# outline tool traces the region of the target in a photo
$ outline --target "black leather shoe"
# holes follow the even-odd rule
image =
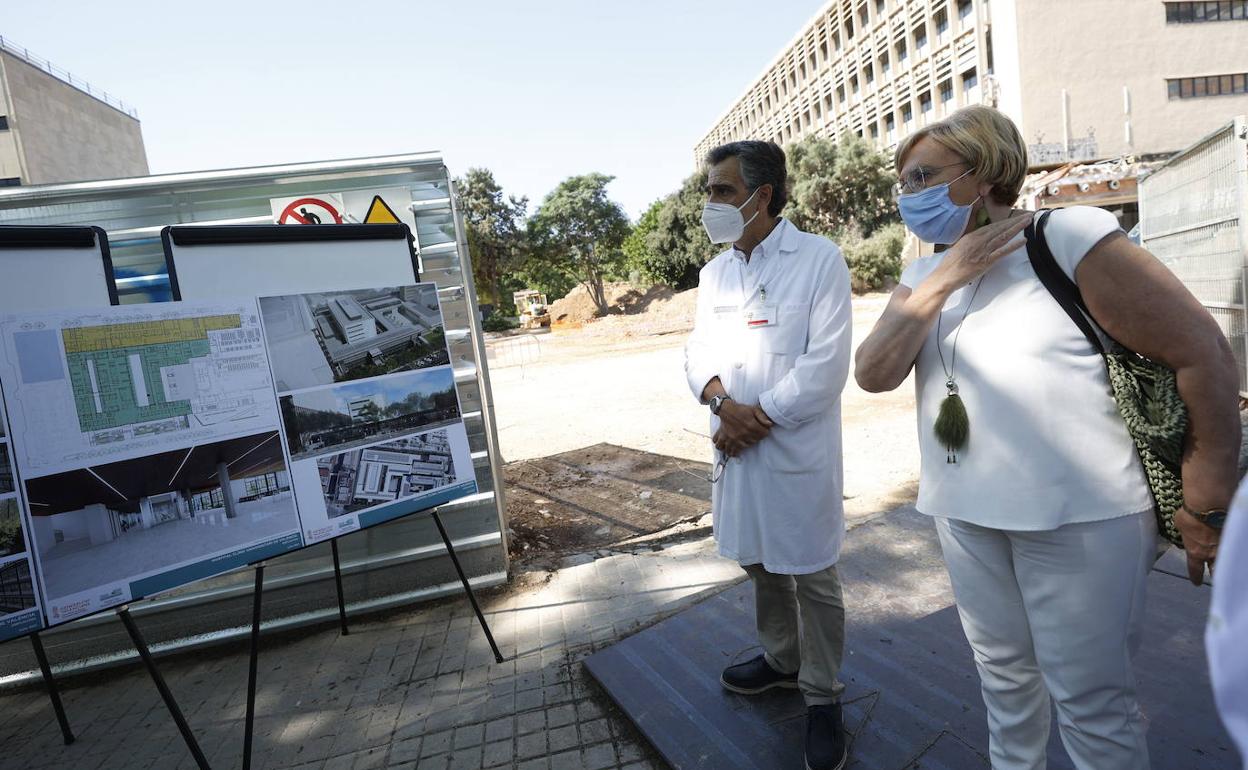
[[[762,654],[746,662],[728,667],[721,673],[721,683],[724,688],[739,694],[750,695],[758,694],[776,687],[795,689],[798,687],[798,674],[783,674],[776,671],[767,663]]]
[[[808,710],[805,750],[805,764],[807,770],[842,770],[847,762],[847,737],[843,722],[841,703],[810,706]]]

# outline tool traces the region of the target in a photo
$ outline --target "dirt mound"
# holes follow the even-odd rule
[[[555,328],[578,329],[584,327],[589,334],[625,337],[644,336],[686,331],[692,328],[696,305],[697,289],[678,293],[665,284],[657,284],[645,290],[625,282],[607,283],[604,287],[609,308],[606,316],[600,316],[588,290],[579,285],[566,296],[550,305],[550,311]]]
[[[549,309],[553,322],[559,325],[581,326],[598,318],[598,310],[588,290],[582,285],[578,284],[567,296],[552,303]],[[627,297],[643,294],[638,288],[629,283],[607,283],[604,288],[609,311],[623,312],[618,304]]]
[[[665,286],[656,286],[619,314],[599,319],[591,325],[584,328],[583,333],[589,335],[629,338],[689,332],[693,327],[696,310],[698,290],[693,289],[678,293]]]

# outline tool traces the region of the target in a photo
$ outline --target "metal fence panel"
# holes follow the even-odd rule
[[[1239,366],[1241,394],[1248,394],[1248,357],[1245,350],[1245,329],[1248,325],[1248,299],[1245,295],[1245,271],[1248,266],[1248,123],[1243,115],[1181,152],[1140,182],[1139,193],[1141,244],[1166,264],[1213,316],[1231,344]]]

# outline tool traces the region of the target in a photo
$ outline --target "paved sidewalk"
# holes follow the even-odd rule
[[[552,770],[665,767],[628,721],[588,677],[579,661],[589,654],[744,578],[739,566],[717,556],[710,538],[695,529],[686,536],[697,539],[637,553],[600,551],[552,573],[522,573],[511,584],[481,593],[480,599],[506,662],[496,665],[465,597],[353,622],[350,635],[342,638],[334,625],[262,640],[253,767],[343,770],[376,768]],[[50,704],[41,688],[0,694],[0,768],[155,769],[196,767],[144,669],[132,667],[68,680],[62,692],[78,741],[63,747]],[[230,646],[164,660],[161,667],[214,769],[240,767],[248,658],[246,646]]]

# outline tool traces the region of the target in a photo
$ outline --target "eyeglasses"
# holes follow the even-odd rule
[[[900,181],[894,186],[894,195],[918,193],[925,189],[930,183],[932,179],[945,169],[957,166],[968,165],[964,160],[942,166],[932,167],[918,166],[907,174],[901,177]]]
[[[712,484],[716,483],[722,478],[727,462],[729,458],[725,455],[721,455],[713,467],[709,475],[705,475],[682,468],[680,470],[693,477],[707,481]],[[710,436],[701,432],[683,428],[687,432],[710,440]]]

